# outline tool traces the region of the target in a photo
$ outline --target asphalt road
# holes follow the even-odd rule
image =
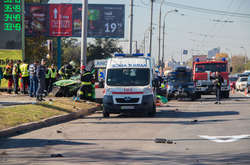
[[[221,105],[214,105],[215,98],[213,95],[194,102],[186,101],[171,101],[164,107],[157,108],[157,112],[156,116],[152,118],[118,115],[113,115],[107,119],[102,118],[102,114],[100,112],[85,118],[76,120],[66,123],[38,130],[8,139],[0,141],[0,164],[31,165],[48,165],[95,164],[136,164],[168,164],[172,165],[179,164],[216,164],[243,164],[250,165],[250,98],[239,94],[233,95],[231,99],[223,100]],[[155,138],[164,138],[168,140],[168,143],[155,143]]]

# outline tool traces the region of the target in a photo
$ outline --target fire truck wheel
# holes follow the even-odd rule
[[[107,108],[104,107],[103,110],[103,117],[105,118],[109,118],[110,116],[110,114]]]

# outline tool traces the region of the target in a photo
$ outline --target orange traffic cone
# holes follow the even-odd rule
[[[235,89],[233,87],[231,92],[233,93],[231,94],[235,94]]]
[[[245,92],[244,93],[246,97],[248,94],[248,90],[249,89],[245,88]]]

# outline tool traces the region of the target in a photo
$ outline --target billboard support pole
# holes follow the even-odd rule
[[[60,69],[61,65],[61,37],[57,37],[57,68]]]
[[[134,4],[133,0],[131,0],[130,3],[130,30],[129,45],[129,50],[130,56],[132,53],[132,49],[133,35],[133,8]]]
[[[81,44],[81,66],[85,65],[86,67],[87,59],[86,61],[87,51],[87,30],[88,24],[87,26],[88,20],[88,0],[82,0],[82,28],[81,41],[82,39]]]
[[[22,9],[22,24],[21,39],[22,53],[22,60],[25,60],[25,8],[24,10],[25,7],[24,2],[25,4],[25,0],[23,0],[21,1],[22,5],[21,3],[22,7],[21,5]]]

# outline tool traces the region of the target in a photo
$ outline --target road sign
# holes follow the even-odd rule
[[[183,50],[183,55],[187,55],[188,54],[188,50]]]
[[[0,49],[21,49],[21,40],[22,22],[22,1],[20,0],[1,0],[0,7]]]

